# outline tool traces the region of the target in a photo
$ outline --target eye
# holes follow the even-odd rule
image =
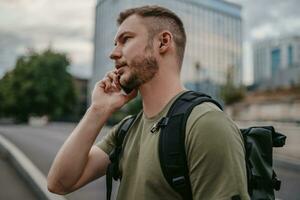
[[[123,39],[123,43],[126,43],[128,40],[129,39],[131,38],[128,36],[124,36]]]

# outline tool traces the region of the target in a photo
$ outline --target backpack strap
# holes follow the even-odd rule
[[[192,191],[189,176],[189,172],[187,163],[187,159],[185,149],[185,132],[187,120],[194,107],[204,102],[211,102],[217,105],[221,109],[222,109],[221,105],[206,94],[198,93],[191,91],[187,91],[174,101],[166,117],[162,118],[158,124],[161,129],[160,137],[159,142],[159,156],[161,168],[165,178],[172,188],[179,193],[184,200],[192,200]]]
[[[115,181],[122,177],[121,176],[119,169],[119,162],[121,157],[122,149],[122,145],[126,135],[130,128],[133,124],[135,120],[136,119],[137,119],[140,114],[136,115],[131,116],[124,120],[118,129],[116,135],[116,146],[110,154],[109,157],[111,163],[108,165],[106,173],[106,178],[107,200],[111,200],[112,184],[112,179],[113,177]]]

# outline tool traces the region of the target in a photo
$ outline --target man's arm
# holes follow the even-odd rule
[[[97,147],[92,147],[93,144],[98,134],[109,116],[108,112],[100,115],[96,109],[92,107],[90,107],[81,121],[68,138],[58,153],[53,163],[48,175],[48,187],[49,191],[60,194],[65,194],[74,191],[87,183],[105,174],[106,167],[109,163],[109,159],[107,154]]]
[[[89,182],[105,174],[108,165],[110,161],[107,154],[99,148],[93,145],[97,136],[107,120],[113,112],[117,110],[138,94],[135,90],[128,95],[123,95],[119,86],[114,72],[112,72],[107,74],[105,78],[97,83],[93,91],[91,105],[80,122],[67,139],[59,151],[50,169],[48,176],[48,187],[49,191],[59,194],[65,194],[73,191],[83,186]]]

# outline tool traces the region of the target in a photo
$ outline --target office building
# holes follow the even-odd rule
[[[300,36],[288,36],[284,37],[263,40],[255,42],[253,46],[253,50],[254,80],[254,84],[261,88],[271,88],[283,86],[286,87],[299,83],[300,75],[299,73],[300,69]]]

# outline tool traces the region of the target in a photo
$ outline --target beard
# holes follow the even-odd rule
[[[120,79],[120,85],[123,90],[127,93],[129,93],[134,89],[138,88],[143,84],[149,81],[154,77],[158,70],[158,64],[156,59],[150,52],[150,55],[142,56],[140,55],[133,58],[132,62],[128,64],[129,70],[129,74],[127,78]]]

